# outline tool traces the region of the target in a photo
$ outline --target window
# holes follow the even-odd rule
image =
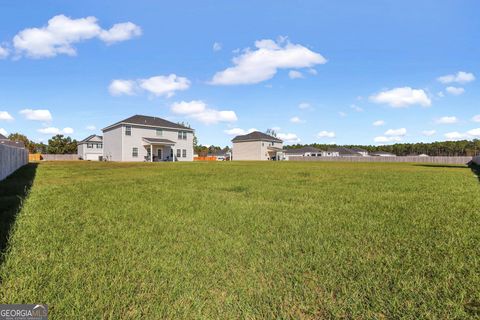
[[[181,157],[181,149],[177,149],[176,154],[177,158]]]
[[[186,158],[187,154],[186,153],[186,149],[183,149],[182,152],[182,157]]]
[[[93,148],[93,143],[88,143],[87,146],[87,148]]]
[[[103,144],[102,143],[98,143],[96,146],[97,149],[99,149],[103,147]]]
[[[163,130],[158,128],[156,130],[156,136],[163,136]]]
[[[271,146],[274,146],[274,142],[271,142]]]
[[[131,126],[125,126],[125,135],[127,136],[131,136]]]
[[[137,147],[133,147],[132,150],[132,157],[138,157],[138,149]]]
[[[186,140],[187,138],[187,132],[183,131],[179,131],[178,134],[178,139],[181,140]]]

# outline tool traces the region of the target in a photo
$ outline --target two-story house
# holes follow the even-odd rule
[[[283,141],[277,138],[261,132],[255,131],[248,134],[236,136],[232,141],[233,146],[232,151],[232,160],[278,160],[282,157]]]
[[[106,161],[193,161],[193,150],[194,130],[185,126],[157,117],[146,116],[142,115],[136,115],[113,124],[102,129],[103,135],[103,156]]]
[[[89,136],[77,144],[77,152],[79,159],[84,160],[88,160],[97,161],[102,160],[103,154],[103,141],[102,136],[96,135],[95,134]]]

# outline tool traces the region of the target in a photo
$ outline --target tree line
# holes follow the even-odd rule
[[[13,133],[8,136],[8,140],[22,142],[29,151],[31,153],[54,154],[77,154],[77,141],[70,137],[66,137],[63,135],[56,135],[49,139],[47,144],[40,142],[38,143],[29,139],[27,136],[19,133]]]
[[[369,152],[376,152],[380,151],[392,153],[398,156],[404,156],[426,154],[430,156],[472,156],[480,154],[480,139],[475,139],[473,140],[443,141],[428,143],[398,143],[390,145],[375,146],[369,145],[343,145],[343,147],[352,148],[359,148],[367,150]],[[315,143],[307,145],[297,144],[288,146],[285,148],[301,148],[307,146],[315,147],[322,150],[326,150],[340,146],[333,144],[321,144]]]

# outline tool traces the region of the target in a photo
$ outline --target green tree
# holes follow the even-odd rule
[[[69,137],[64,137],[64,136],[59,134],[59,135],[54,136],[50,139],[48,141],[47,152],[53,154],[73,154],[77,152],[77,141],[73,140]]]
[[[34,142],[29,140],[27,136],[19,133],[11,133],[8,137],[9,140],[14,141],[23,142],[23,145],[24,143],[26,149],[28,149],[30,153],[36,152],[35,151],[35,144]]]

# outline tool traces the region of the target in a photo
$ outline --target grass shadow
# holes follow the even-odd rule
[[[460,168],[464,169],[468,168],[468,164],[462,165],[457,165],[439,164],[432,163],[428,164],[414,164],[414,166],[428,167],[433,168]]]
[[[29,163],[16,171],[5,179],[0,182],[0,266],[4,261],[5,254],[8,246],[8,242],[16,217],[22,206],[24,200],[28,194],[34,180],[38,163]]]
[[[471,162],[470,162],[468,166],[469,166],[469,167],[476,176],[480,183],[480,165],[475,164],[473,161]]]

